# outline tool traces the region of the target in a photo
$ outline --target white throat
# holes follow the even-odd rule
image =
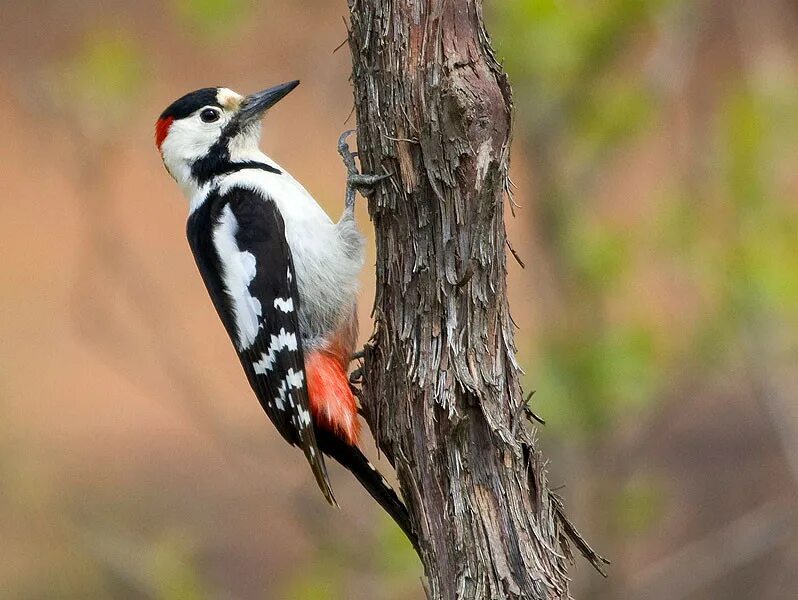
[[[169,161],[164,157],[164,163],[169,173],[175,180],[186,198],[191,201],[197,194],[200,190],[200,186],[192,175],[191,170],[191,165],[185,161]]]

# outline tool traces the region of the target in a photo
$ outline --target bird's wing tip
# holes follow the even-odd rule
[[[310,448],[305,448],[305,453],[317,483],[325,498],[329,504],[339,509],[339,506],[334,495],[323,455],[319,451],[315,446],[315,452],[310,452]]]

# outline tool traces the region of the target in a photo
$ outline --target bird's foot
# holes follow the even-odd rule
[[[380,325],[380,321],[375,321],[373,332],[362,348],[351,355],[350,361],[357,361],[355,360],[363,361],[367,352],[375,349],[377,345],[377,336]],[[363,377],[364,366],[363,362],[360,362],[358,366],[353,370],[349,376],[349,382],[353,385],[358,385],[362,383]]]
[[[363,193],[372,191],[375,184],[390,177],[388,174],[380,175],[375,175],[357,173],[353,174],[349,174],[347,178],[347,184],[352,187]]]
[[[351,372],[349,376],[349,383],[353,385],[361,385],[363,378],[363,370],[362,366],[358,367]]]
[[[344,131],[339,137],[338,144],[338,151],[341,156],[347,171],[346,202],[347,207],[354,206],[355,192],[358,191],[365,196],[369,195],[373,190],[375,185],[381,181],[390,177],[390,174],[377,175],[361,173],[356,166],[355,159],[359,154],[356,152],[352,152],[348,146],[347,139],[355,130]]]

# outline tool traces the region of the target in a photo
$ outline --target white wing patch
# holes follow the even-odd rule
[[[274,308],[280,310],[285,313],[293,312],[294,309],[293,298],[288,298],[286,299],[277,297],[274,301]]]
[[[250,347],[257,337],[259,326],[259,318],[262,314],[262,308],[259,300],[250,294],[249,285],[256,275],[256,260],[253,254],[239,249],[235,236],[238,230],[238,222],[229,204],[223,208],[218,222],[213,231],[213,241],[221,261],[223,282],[226,292],[231,300],[235,321],[238,351],[242,351]]]
[[[288,388],[301,389],[303,385],[304,375],[302,371],[295,371],[290,367],[285,378],[285,383]]]
[[[295,334],[286,332],[282,327],[277,335],[271,335],[268,351],[261,354],[261,358],[257,362],[253,363],[253,368],[256,374],[265,375],[273,369],[278,352],[285,348],[291,351],[296,351],[298,347],[297,339]]]
[[[309,411],[302,407],[299,407],[298,412],[298,417],[301,424],[306,427],[310,425],[311,421],[311,416]]]
[[[274,398],[277,409],[284,410],[284,405],[286,398],[287,398],[291,405],[294,405],[293,399],[290,394],[290,389],[300,389],[303,387],[304,377],[304,373],[301,371],[295,371],[290,367],[278,390],[278,397]]]

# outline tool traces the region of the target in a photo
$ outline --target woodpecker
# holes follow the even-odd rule
[[[356,303],[358,274],[362,266],[364,239],[355,226],[354,212],[355,186],[371,185],[380,179],[357,173],[343,133],[338,143],[349,172],[343,216],[335,224],[302,185],[259,149],[262,115],[300,83],[294,80],[245,97],[225,87],[209,87],[190,92],[167,107],[155,123],[155,142],[166,168],[189,201],[187,236],[194,259],[212,302],[234,346],[248,380],[263,409],[287,443],[300,447],[327,502],[336,505],[323,455],[329,456],[348,468],[417,546],[407,509],[391,487],[358,448],[360,429],[357,405],[346,373],[357,339]]]

